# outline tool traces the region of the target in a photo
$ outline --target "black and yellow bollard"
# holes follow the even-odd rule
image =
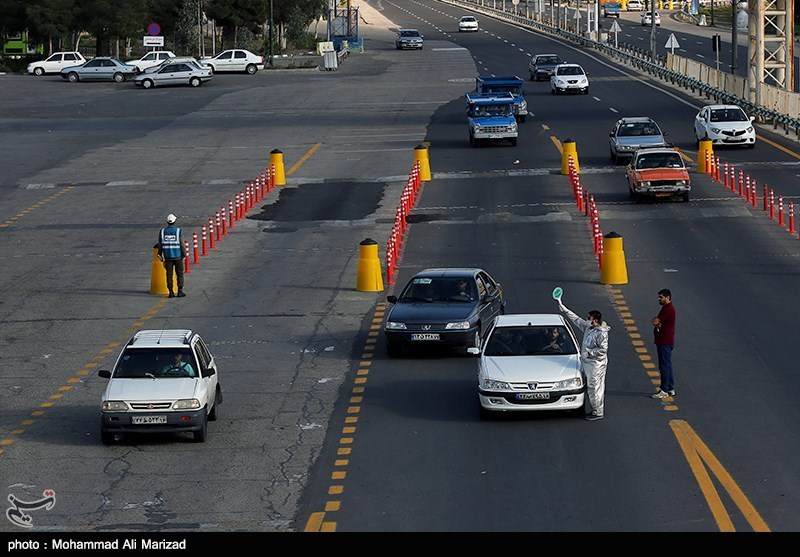
[[[576,173],[580,173],[580,171],[576,144],[574,140],[570,139],[566,139],[562,144],[562,154],[561,175],[569,175],[569,163],[570,157],[572,158],[574,167]]]
[[[711,140],[705,137],[698,143],[699,147],[697,165],[697,172],[700,173],[706,174],[710,172],[710,168],[707,167],[707,157],[710,162],[713,157],[713,144]]]
[[[270,152],[270,165],[275,167],[275,172],[274,181],[273,185],[278,186],[282,186],[286,185],[286,181],[283,157],[282,151],[275,149]]]
[[[166,270],[163,262],[158,259],[158,248],[154,246],[153,253],[153,259],[151,267],[151,272],[150,293],[158,295],[166,295],[170,292],[167,287]],[[176,273],[173,273],[173,292],[177,292],[176,277]]]
[[[603,251],[601,261],[601,276],[600,280],[601,284],[627,284],[628,280],[622,237],[615,232],[610,232],[603,237]]]
[[[414,161],[420,163],[420,181],[429,181],[432,179],[429,161],[428,148],[423,145],[419,145],[414,148]]]
[[[378,256],[378,243],[370,238],[367,238],[360,243],[357,282],[357,291],[375,292],[384,290],[380,262]]]

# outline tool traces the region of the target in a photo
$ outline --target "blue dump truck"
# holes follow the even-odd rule
[[[495,141],[509,141],[512,146],[516,146],[518,137],[518,125],[514,114],[515,98],[511,93],[503,92],[502,93],[482,95],[471,93],[466,96],[466,109],[469,128],[469,142],[474,147],[478,147],[482,144]]]
[[[514,96],[515,116],[518,122],[525,122],[528,114],[528,106],[524,96],[523,86],[525,82],[523,79],[517,76],[500,76],[496,77],[488,76],[478,76],[476,79],[476,85],[475,94],[482,95],[504,93],[510,93]]]
[[[619,18],[622,10],[622,6],[621,2],[613,1],[608,0],[602,4],[603,8],[603,18],[614,17]]]

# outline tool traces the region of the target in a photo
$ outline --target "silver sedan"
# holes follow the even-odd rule
[[[188,85],[193,87],[197,87],[204,83],[208,82],[214,74],[210,68],[201,66],[187,62],[173,62],[171,63],[166,63],[154,70],[139,75],[134,78],[134,84],[142,87],[146,89],[158,86],[181,85]]]

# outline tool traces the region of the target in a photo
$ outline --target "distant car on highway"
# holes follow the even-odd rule
[[[27,65],[27,73],[39,76],[47,74],[56,74],[66,67],[79,65],[85,63],[86,59],[80,52],[74,51],[56,52],[43,60],[32,62]]]
[[[136,67],[125,63],[114,57],[96,57],[80,65],[65,67],[60,72],[60,76],[64,79],[74,83],[80,81],[109,81],[122,82],[133,77],[139,73]]]
[[[684,202],[688,202],[691,188],[691,180],[683,158],[679,152],[672,147],[652,147],[637,150],[626,169],[626,174],[630,196],[638,203],[648,198],[680,197]]]
[[[628,0],[626,3],[626,11],[640,11],[644,10],[644,5],[642,0]]]
[[[556,54],[537,54],[532,56],[529,62],[529,73],[531,81],[544,81],[549,80],[556,66],[565,62]]]
[[[254,74],[259,70],[263,70],[265,62],[264,58],[245,49],[229,49],[222,52],[213,57],[206,57],[201,59],[200,63],[205,66],[210,67],[213,73],[224,72],[245,72],[250,75]]]
[[[555,410],[568,411],[583,416],[586,381],[581,362],[578,348],[579,344],[571,327],[561,314],[509,314],[498,316],[492,325],[481,347],[467,349],[470,354],[479,355],[477,388],[480,416],[486,420],[509,412],[529,412]]]
[[[731,146],[744,146],[748,148],[754,148],[756,141],[756,135],[753,123],[756,117],[747,115],[743,109],[736,105],[728,105],[719,104],[715,105],[707,105],[701,108],[694,119],[694,133],[697,144],[704,138],[708,138],[714,146],[726,145]]]
[[[656,26],[661,26],[661,20],[660,15],[657,11],[653,14],[649,11],[644,11],[641,16],[641,26],[651,26],[654,20]]]
[[[572,93],[577,93],[588,94],[589,90],[589,82],[588,77],[583,68],[579,64],[569,63],[560,64],[555,67],[551,76],[551,91],[553,94]]]
[[[621,2],[613,1],[607,1],[603,3],[603,18],[614,17],[619,18],[622,7]]]
[[[140,86],[147,89],[159,86],[180,85],[188,85],[193,87],[197,87],[211,80],[213,75],[212,69],[205,67],[200,67],[189,62],[173,62],[169,61],[163,65],[150,71],[145,72],[138,75],[133,79],[135,85]]]
[[[470,15],[466,15],[461,17],[458,24],[459,32],[475,32],[479,31],[479,25],[478,21],[475,17]]]
[[[505,303],[501,285],[484,270],[477,268],[430,268],[419,272],[410,279],[398,296],[392,295],[386,297],[391,305],[384,326],[387,351],[390,357],[400,356],[404,350],[425,347],[479,347],[483,336],[495,317],[505,312]]]
[[[398,32],[395,40],[396,48],[401,50],[406,49],[417,49],[421,50],[423,48],[424,38],[417,29],[400,29]]]
[[[665,146],[665,135],[655,121],[648,117],[624,117],[615,122],[609,135],[609,146],[611,159],[616,163],[629,160],[637,149],[645,147]]]

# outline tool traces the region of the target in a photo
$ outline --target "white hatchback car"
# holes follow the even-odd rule
[[[263,70],[265,63],[264,57],[255,54],[245,49],[230,49],[222,52],[213,57],[201,58],[200,63],[211,68],[212,72],[245,72],[248,74],[254,74],[259,70]]]
[[[477,19],[473,16],[468,15],[461,17],[458,24],[459,32],[475,32],[479,31],[479,24]]]
[[[86,58],[80,52],[72,51],[70,52],[58,52],[51,54],[48,58],[28,64],[27,69],[27,73],[39,76],[47,74],[58,74],[65,67],[81,65],[86,62]]]
[[[109,380],[101,399],[101,414],[100,433],[103,444],[112,444],[119,435],[192,432],[195,442],[205,442],[207,434],[207,421],[215,421],[218,417],[218,406],[223,402],[215,359],[198,333],[185,329],[167,329],[163,330],[140,330],[128,341],[118,357],[113,371],[99,370],[98,375]]]
[[[727,145],[753,148],[756,142],[756,133],[753,124],[755,117],[747,115],[743,109],[736,105],[705,105],[697,114],[694,121],[694,133],[697,144],[705,138],[711,141],[713,146]]]
[[[643,11],[641,17],[641,26],[651,26],[653,20],[656,26],[661,26],[661,20],[660,15],[657,11],[653,14],[649,11]]]
[[[551,85],[551,93],[555,94],[570,93],[577,93],[588,94],[589,90],[589,82],[588,77],[583,68],[579,64],[571,63],[558,64],[554,69],[550,79]]]
[[[144,72],[162,64],[166,60],[170,58],[174,58],[175,54],[171,51],[152,51],[135,60],[130,60],[125,63],[136,66],[139,72]]]
[[[559,410],[572,411],[583,416],[586,387],[585,377],[580,360],[579,345],[572,328],[561,314],[504,314],[496,317],[480,348],[468,347],[468,353],[480,356],[478,362],[478,399],[481,418],[492,418],[509,411],[530,411]]]

